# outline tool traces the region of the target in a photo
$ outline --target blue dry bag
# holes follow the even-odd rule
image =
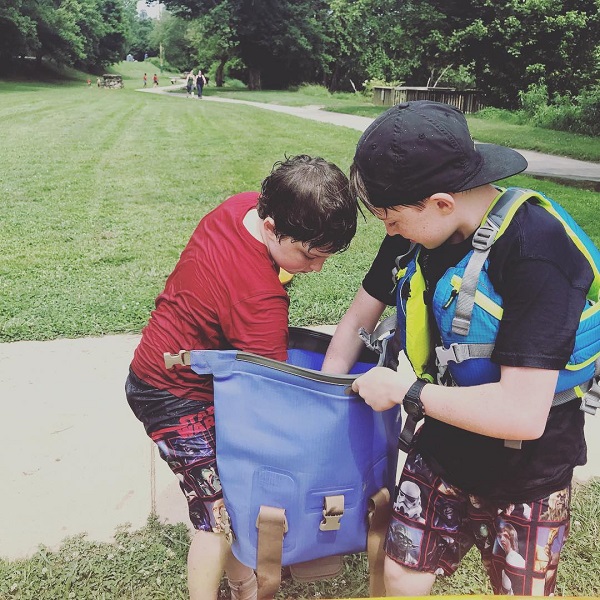
[[[190,351],[190,365],[197,374],[213,374],[217,445],[217,462],[226,506],[234,536],[233,553],[244,564],[256,569],[259,532],[257,525],[262,507],[275,508],[285,515],[285,532],[282,543],[281,564],[289,565],[328,556],[348,554],[367,550],[369,499],[382,489],[393,490],[397,460],[397,441],[401,424],[399,410],[394,409],[381,413],[375,412],[349,389],[354,375],[329,375],[319,371],[331,336],[306,329],[290,328],[289,359],[285,363],[238,351]],[[353,372],[364,372],[376,364],[378,356],[365,349]]]

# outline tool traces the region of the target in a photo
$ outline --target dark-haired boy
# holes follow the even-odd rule
[[[566,365],[573,350],[579,322],[593,278],[593,270],[557,218],[539,204],[524,201],[492,245],[484,268],[492,291],[501,297],[501,306],[486,305],[498,325],[490,360],[499,372],[499,380],[481,378],[468,386],[436,385],[435,346],[445,346],[437,318],[453,305],[460,283],[447,295],[439,293],[442,281],[448,281],[473,250],[473,236],[502,192],[491,183],[523,171],[528,164],[517,151],[491,144],[473,144],[464,115],[449,105],[421,100],[398,105],[377,118],[360,138],[351,170],[351,186],[369,210],[384,223],[387,233],[376,259],[332,340],[322,369],[344,373],[353,362],[362,344],[356,333],[362,327],[371,332],[386,305],[399,305],[398,335],[405,338],[403,345],[411,359],[414,374],[378,366],[354,381],[353,389],[378,412],[402,402],[411,422],[425,419],[409,450],[398,488],[411,481],[420,488],[422,522],[394,510],[386,545],[385,584],[389,596],[416,596],[428,594],[438,574],[451,574],[472,545],[478,546],[495,594],[540,595],[553,593],[559,552],[570,531],[568,509],[550,520],[543,515],[558,494],[568,505],[573,468],[586,462],[586,446],[583,432],[584,416],[577,400],[552,407],[559,372]],[[525,560],[515,561],[494,542],[503,523],[508,523],[516,530],[518,552]],[[410,561],[396,551],[392,534],[401,527],[413,548]],[[553,531],[553,553],[538,561]],[[417,244],[409,259],[395,259],[408,252],[410,241]],[[527,504],[527,510],[518,514],[511,511],[514,504]],[[397,298],[390,274],[396,268]],[[483,322],[470,325],[485,331]]]
[[[348,179],[338,167],[322,159],[300,155],[275,164],[271,174],[263,181],[261,192],[245,192],[229,198],[201,220],[167,281],[135,352],[126,386],[127,399],[133,411],[177,477],[188,502],[191,521],[197,530],[188,553],[188,583],[191,599],[215,600],[224,568],[227,574],[234,599],[256,599],[256,581],[253,571],[236,560],[229,549],[220,517],[223,501],[216,461],[212,376],[199,377],[188,366],[165,370],[163,352],[177,353],[182,349],[237,349],[284,361],[287,356],[289,298],[279,279],[280,268],[291,274],[319,271],[328,257],[347,248],[356,232],[357,202],[349,192]]]

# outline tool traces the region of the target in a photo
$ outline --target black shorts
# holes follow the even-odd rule
[[[168,392],[154,388],[141,380],[130,370],[125,389],[128,402],[135,415],[143,424],[148,435],[157,445],[161,458],[165,460],[179,481],[180,487],[187,500],[190,519],[196,529],[208,531],[221,531],[221,510],[223,506],[222,492],[216,464],[216,455],[214,409],[213,403],[178,398]]]
[[[461,560],[474,544],[479,550],[495,594],[529,595],[550,595],[554,590],[560,553],[569,532],[571,487],[556,491],[543,499],[525,504],[500,504],[468,494],[444,481],[441,477],[434,475],[421,455],[413,450],[408,456],[396,492],[393,513],[385,543],[386,554],[397,563],[418,571],[448,575],[453,573]]]

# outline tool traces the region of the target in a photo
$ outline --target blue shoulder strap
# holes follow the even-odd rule
[[[481,271],[501,227],[510,210],[518,201],[528,197],[529,190],[518,188],[510,188],[501,194],[488,213],[484,223],[476,231],[473,238],[473,252],[465,269],[457,301],[455,314],[452,324],[452,332],[462,335],[467,335],[470,329],[471,319],[478,282]]]

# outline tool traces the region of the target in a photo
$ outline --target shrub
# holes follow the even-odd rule
[[[596,84],[591,89],[585,90],[577,97],[580,109],[580,122],[584,129],[578,132],[590,135],[600,135],[600,85]]]
[[[308,96],[321,97],[331,97],[331,93],[324,86],[313,84],[303,84],[298,87],[297,91],[303,94]]]
[[[519,94],[519,101],[521,108],[528,117],[535,118],[547,108],[549,99],[547,86],[543,83],[530,84],[526,92],[520,91]]]

